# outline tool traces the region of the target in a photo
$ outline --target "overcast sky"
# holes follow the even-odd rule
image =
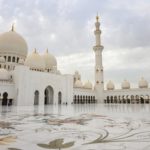
[[[130,81],[132,87],[137,85],[139,78],[143,76],[149,81],[150,81],[150,28],[150,0],[77,0],[0,0],[0,32],[4,32],[10,30],[12,23],[15,23],[15,30],[25,38],[28,44],[29,54],[35,47],[41,54],[47,47],[51,53],[57,57],[58,65],[59,70],[63,73],[69,73],[73,74],[76,69],[81,73],[83,81],[89,80],[94,81],[94,56],[93,47],[95,43],[95,38],[93,32],[95,27],[94,25],[97,12],[100,14],[101,27],[102,33],[101,37],[104,48],[103,53],[103,61],[105,84],[109,80],[114,81],[118,87],[123,80],[126,79]]]

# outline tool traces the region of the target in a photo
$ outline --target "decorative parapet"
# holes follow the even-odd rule
[[[0,80],[0,84],[7,84],[5,83],[10,84],[14,83],[13,80]]]

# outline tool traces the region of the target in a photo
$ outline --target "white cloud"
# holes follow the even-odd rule
[[[58,63],[58,68],[59,68],[61,72],[66,74],[67,73],[74,74],[74,73],[76,70],[80,72],[82,76],[83,81],[90,80],[93,82],[94,82],[94,53],[90,52],[85,52],[87,53],[78,53],[69,55],[61,56],[57,57]]]

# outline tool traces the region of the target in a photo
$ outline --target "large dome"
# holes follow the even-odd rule
[[[6,32],[0,35],[0,53],[6,54],[5,53],[15,54],[19,55],[23,57],[26,57],[28,48],[27,45],[27,44],[23,37],[13,30],[13,27],[12,30],[8,32]]]
[[[42,56],[45,62],[45,69],[50,69],[57,68],[57,63],[56,59],[53,55],[48,52],[48,50],[46,50],[46,51]]]
[[[27,56],[27,57],[24,64],[27,66],[28,66],[32,69],[34,70],[38,70],[42,71],[45,70],[45,63],[43,57],[39,55],[37,51],[36,52],[36,48],[33,53]]]

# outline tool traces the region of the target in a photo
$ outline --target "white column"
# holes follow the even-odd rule
[[[95,24],[96,30],[94,32],[96,41],[96,45],[93,48],[93,49],[95,53],[95,89],[96,95],[98,102],[102,102],[103,100],[104,83],[103,78],[103,71],[102,58],[102,54],[103,46],[101,44],[101,37],[100,39],[101,32],[100,27],[99,18],[97,15],[96,19],[96,23]]]

